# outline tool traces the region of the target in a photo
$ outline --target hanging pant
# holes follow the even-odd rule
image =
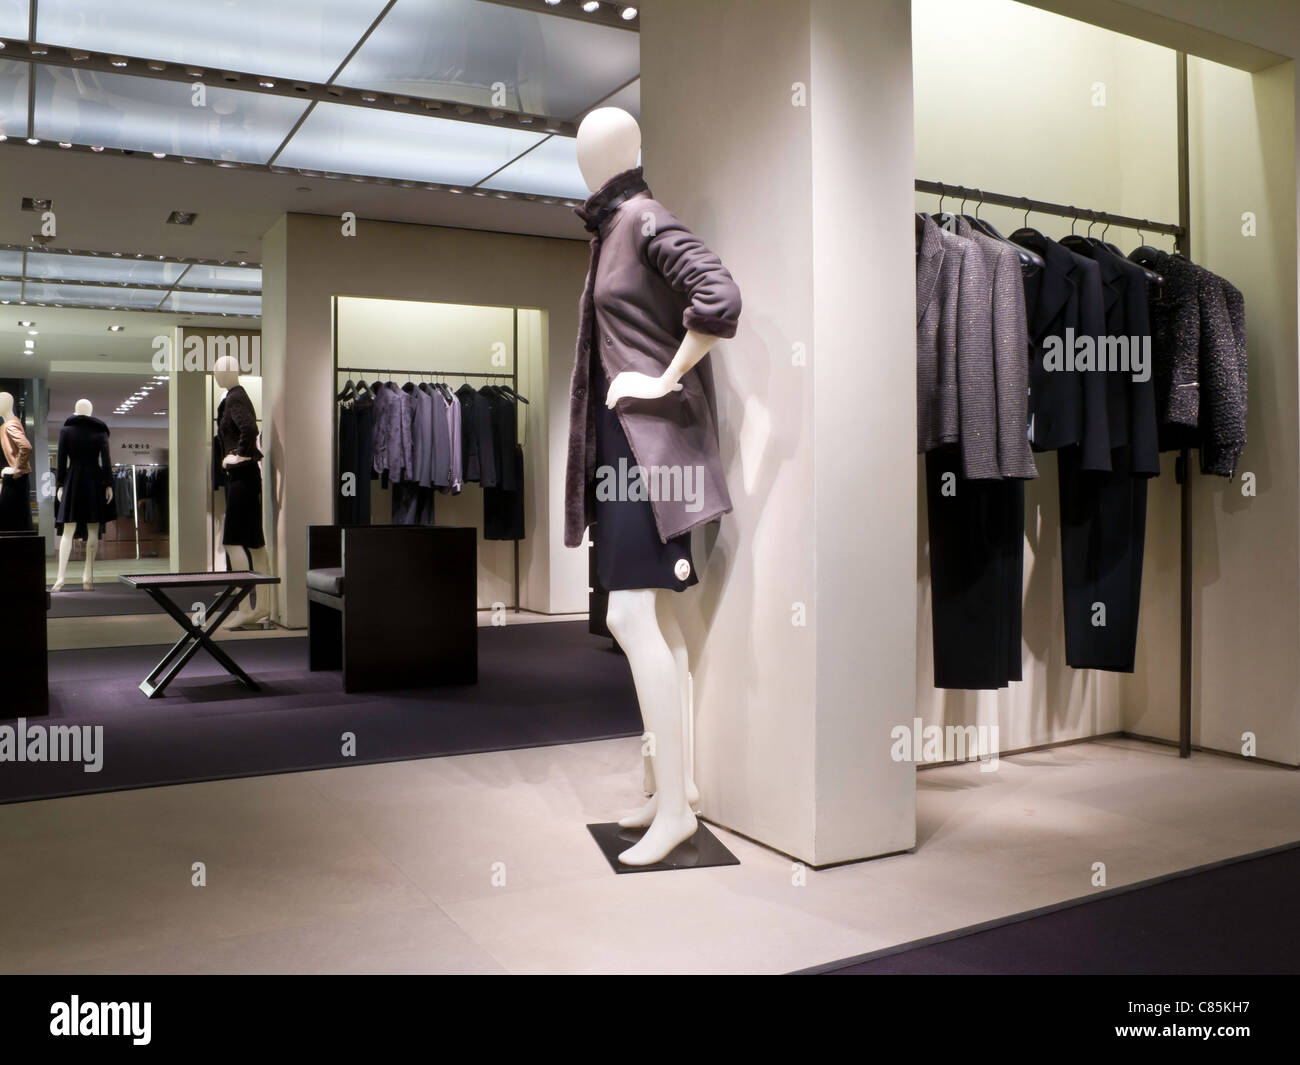
[[[1130,449],[1126,446],[1112,450],[1112,471],[1082,471],[1078,447],[1065,447],[1058,454],[1065,635],[1067,664],[1073,668],[1129,672],[1134,670],[1146,523],[1147,479],[1133,476]]]
[[[967,480],[962,477],[960,449],[952,445],[927,453],[926,464],[935,687],[980,690],[999,689],[1021,679],[1021,623],[1024,527],[1024,482],[1020,480]]]
[[[371,524],[371,498],[373,405],[365,400],[339,409],[338,482],[336,486],[338,520],[340,524]],[[343,475],[353,473],[352,495],[343,493]]]

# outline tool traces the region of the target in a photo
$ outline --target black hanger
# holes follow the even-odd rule
[[[500,387],[504,393],[510,397],[518,400],[528,406],[529,401],[524,397],[518,393],[511,387],[507,385],[504,385]]]
[[[342,390],[336,397],[340,402],[355,398],[355,387],[353,381],[350,379],[345,382]]]
[[[1000,234],[993,225],[980,217],[978,211],[983,204],[982,197],[977,204],[974,216],[969,219],[972,225],[978,230],[988,236],[1014,249],[1020,257],[1022,269],[1044,269],[1046,264],[1040,255],[1026,247],[1014,243]]]

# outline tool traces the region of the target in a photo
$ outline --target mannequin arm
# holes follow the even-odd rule
[[[696,365],[711,350],[719,337],[689,329],[672,361],[659,377],[628,371],[618,373],[610,384],[606,406],[612,408],[620,398],[654,399],[681,389],[680,379]]]

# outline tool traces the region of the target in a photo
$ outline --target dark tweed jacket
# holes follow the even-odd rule
[[[1198,447],[1203,473],[1232,477],[1246,443],[1247,359],[1244,298],[1241,292],[1224,279],[1183,258],[1160,252],[1150,266],[1165,278],[1165,287],[1150,303],[1156,388],[1156,401],[1161,450]]]
[[[593,236],[589,270],[581,299],[577,348],[571,384],[564,545],[577,548],[594,516],[596,460],[595,411],[590,398],[591,359],[599,356],[609,380],[625,370],[658,376],[669,366],[688,330],[725,338],[734,337],[742,304],[739,289],[716,255],[652,197],[639,167],[614,176],[577,211]],[[683,499],[651,500],[657,530],[663,542],[732,510],[720,456],[710,361],[707,357],[681,379],[682,389],[653,400],[623,399],[615,408],[638,466],[690,468],[699,479],[698,505]]]

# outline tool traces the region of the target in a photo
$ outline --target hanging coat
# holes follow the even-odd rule
[[[576,548],[595,516],[596,426],[589,381],[593,345],[610,380],[626,370],[658,377],[670,364],[688,330],[723,338],[734,337],[742,304],[739,289],[719,258],[650,195],[639,167],[614,176],[577,211],[593,236],[589,270],[580,304],[579,332],[570,393],[570,421],[565,510],[565,545]],[[732,510],[719,451],[713,383],[708,357],[681,378],[681,389],[656,399],[622,399],[615,409],[638,464],[654,476],[691,478],[690,490],[657,493],[668,498],[651,499],[657,531],[663,542]]]

